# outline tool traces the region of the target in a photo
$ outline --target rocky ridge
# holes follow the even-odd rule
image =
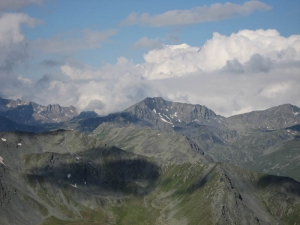
[[[0,98],[0,115],[17,123],[36,126],[47,123],[56,123],[65,122],[69,120],[78,115],[75,107],[73,106],[66,107],[62,107],[58,104],[43,106],[33,102],[28,102],[20,100],[16,100],[4,99]]]

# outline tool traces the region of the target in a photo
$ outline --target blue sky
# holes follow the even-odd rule
[[[201,46],[211,37],[213,32],[218,32],[225,35],[229,35],[234,32],[244,29],[277,29],[281,35],[287,36],[300,33],[300,2],[296,0],[285,1],[281,0],[277,1],[262,1],[266,4],[273,8],[269,10],[257,10],[247,16],[235,16],[225,20],[191,24],[182,26],[178,25],[159,27],[153,27],[145,25],[125,26],[120,25],[121,21],[125,20],[128,15],[133,12],[142,13],[148,13],[152,15],[160,14],[172,10],[188,10],[198,6],[211,5],[217,3],[224,4],[229,1],[217,1],[218,2],[207,1],[188,1],[139,1],[135,0],[127,1],[121,1],[117,0],[109,1],[92,1],[69,0],[65,1],[47,1],[42,3],[42,5],[31,5],[25,8],[24,12],[33,17],[43,20],[43,24],[33,29],[24,27],[25,36],[30,40],[50,38],[58,34],[63,34],[67,32],[71,32],[79,34],[86,29],[97,30],[104,30],[117,29],[117,34],[109,39],[111,40],[98,48],[79,50],[74,57],[83,62],[95,66],[100,66],[102,61],[115,63],[118,57],[123,56],[137,63],[143,62],[142,54],[148,51],[145,49],[137,49],[133,50],[129,47],[141,38],[146,36],[151,39],[157,39],[165,44],[175,44],[186,43],[193,46]],[[230,1],[235,4],[243,4],[245,1]]]
[[[148,96],[161,96],[170,100],[204,104],[221,114],[229,115],[286,103],[300,104],[297,97],[299,84],[299,64],[300,4],[300,0],[256,1],[225,1],[221,0],[211,1],[156,1],[122,1],[118,0],[104,1],[90,0],[86,1],[74,0],[13,0],[0,3],[0,45],[5,46],[0,56],[1,69],[0,74],[0,96],[10,98],[19,98],[36,101],[44,104],[55,103],[75,105],[79,110],[96,110],[100,115],[120,110]],[[247,90],[249,84],[258,88],[254,91]],[[218,86],[223,78],[226,88]],[[199,89],[211,94],[203,96]],[[287,76],[282,77],[283,71]]]

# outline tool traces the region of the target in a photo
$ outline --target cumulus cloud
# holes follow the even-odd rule
[[[157,39],[150,39],[146,37],[143,37],[140,39],[130,47],[133,49],[159,49],[163,48],[163,44]]]
[[[47,53],[67,53],[72,52],[83,49],[90,49],[97,48],[101,47],[103,43],[111,41],[109,38],[117,34],[118,31],[116,29],[108,30],[100,30],[102,31],[95,30],[91,30],[87,30],[79,31],[70,31],[58,34],[50,38],[46,39],[38,39],[33,41],[32,44],[35,48],[43,51]]]
[[[290,69],[273,69],[270,74],[262,73],[245,73],[237,75],[231,73],[207,72],[200,74],[196,74],[183,77],[175,77],[167,79],[151,81],[154,86],[161,91],[161,96],[173,101],[186,102],[197,104],[205,105],[219,114],[226,116],[247,112],[254,110],[259,110],[264,109],[278,105],[288,103],[294,104],[300,107],[299,92],[300,88],[299,69],[292,68]]]
[[[29,5],[36,4],[41,4],[42,2],[42,0],[3,0],[5,1],[0,1],[0,11],[9,10],[20,10]]]
[[[168,11],[164,13],[153,16],[147,13],[140,14],[138,13],[132,13],[120,24],[127,25],[135,25],[133,24],[147,25],[157,27],[167,26],[182,25],[186,25],[205,22],[210,21],[218,21],[230,18],[237,15],[240,16],[246,16],[256,11],[261,10],[269,10],[272,8],[265,3],[258,1],[248,1],[241,5],[230,3],[221,4],[219,3],[213,4],[209,6],[195,7],[191,9],[187,10],[176,10]]]
[[[192,47],[186,44],[167,46],[161,49],[155,49],[148,52],[144,57],[146,63],[144,64],[145,70],[144,77],[152,80],[169,78],[202,71],[203,72],[222,70],[226,72],[232,72],[237,73],[245,71],[250,72],[267,72],[277,63],[295,60],[300,61],[300,35],[293,35],[287,38],[280,35],[278,31],[274,30],[259,30],[242,30],[229,36],[222,35],[218,33],[213,33],[213,38],[209,40],[201,47]]]

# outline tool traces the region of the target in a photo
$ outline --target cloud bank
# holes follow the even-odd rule
[[[247,1],[242,5],[234,4],[229,2],[224,4],[217,3],[209,6],[195,7],[191,9],[187,10],[176,10],[168,11],[164,13],[153,16],[147,13],[140,14],[138,13],[131,13],[125,20],[120,23],[123,25],[134,25],[138,24],[141,25],[145,25],[157,27],[169,26],[182,25],[188,25],[197,23],[201,23],[211,21],[218,21],[228,19],[234,16],[246,16],[256,11],[261,10],[269,10],[272,8],[266,4],[259,1]]]
[[[116,64],[105,64],[97,68],[72,60],[65,62],[44,61],[45,66],[60,66],[60,73],[45,75],[36,83],[15,74],[4,80],[8,88],[1,87],[1,93],[3,97],[29,99],[43,104],[56,103],[63,105],[74,105],[80,110],[94,110],[101,115],[122,110],[148,96],[160,96],[169,100],[205,105],[220,114],[227,116],[248,111],[266,108],[285,103],[290,103],[300,106],[300,35],[293,35],[289,37],[282,37],[277,30],[242,30],[229,36],[216,33],[202,46],[190,46],[186,44],[174,45],[166,45],[160,44],[160,48],[155,48],[146,53],[142,64],[135,64],[123,57],[119,57]],[[147,45],[149,39],[144,37],[140,43],[144,41]],[[1,71],[1,79],[5,77]]]

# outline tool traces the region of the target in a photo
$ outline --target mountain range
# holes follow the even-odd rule
[[[147,98],[123,111],[100,117],[94,112],[84,112],[78,114],[75,107],[62,107],[58,105],[41,106],[33,102],[17,100],[0,99],[0,224],[173,224],[300,224],[300,108],[287,104],[260,111],[256,111],[226,118],[215,113],[205,106],[173,102],[158,98]]]

